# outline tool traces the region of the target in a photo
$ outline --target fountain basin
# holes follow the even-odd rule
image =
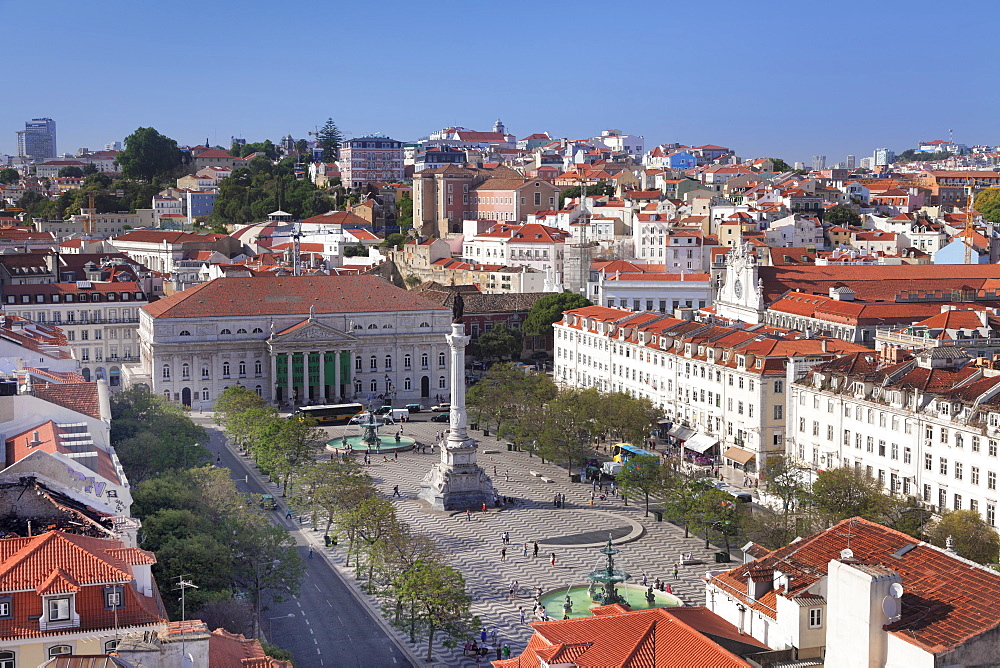
[[[549,618],[555,620],[564,619],[563,603],[568,594],[574,609],[567,616],[573,618],[592,616],[590,609],[603,604],[593,601],[587,586],[579,585],[549,591],[542,596],[541,602],[545,607]],[[616,588],[619,595],[625,599],[632,610],[642,610],[661,607],[677,607],[685,604],[675,596],[655,589],[653,605],[646,601],[645,597],[647,590],[639,585],[619,584]]]
[[[394,435],[390,436],[378,435],[378,446],[371,446],[365,441],[363,435],[346,436],[347,447],[345,448],[343,437],[335,438],[327,442],[326,449],[331,452],[338,454],[343,454],[345,449],[357,455],[364,455],[370,446],[370,456],[390,454],[396,452],[412,450],[416,443],[415,439],[402,435],[397,443]]]

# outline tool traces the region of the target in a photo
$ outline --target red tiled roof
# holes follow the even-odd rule
[[[33,388],[33,394],[36,398],[100,419],[100,413],[99,398],[96,383],[34,383]]]
[[[574,619],[531,623],[535,632],[521,656],[492,663],[497,668],[537,668],[543,665],[568,664],[584,668],[609,668],[623,666],[642,668],[727,668],[747,667],[751,665],[701,633],[669,609],[661,608],[649,610],[627,611],[619,606],[606,606],[594,609],[594,616]]]
[[[370,225],[368,221],[348,211],[330,211],[325,213],[313,216],[302,220],[301,223],[318,224],[328,224],[345,225],[353,227],[365,226]]]
[[[776,550],[757,560],[744,564],[711,578],[709,582],[774,618],[775,595],[796,598],[826,576],[829,562],[841,558],[841,550],[850,547],[854,562],[892,570],[900,575],[904,589],[900,620],[884,627],[887,631],[934,654],[942,653],[984,633],[995,633],[1000,623],[1000,608],[995,604],[1000,597],[1000,574],[958,558],[908,535],[858,517],[842,521],[830,528]],[[751,601],[746,597],[747,580],[754,571],[775,568],[792,577],[789,590],[772,590],[757,601]],[[912,547],[900,556],[894,556],[901,547]]]
[[[271,315],[306,315],[312,305],[318,313],[358,313],[392,311],[428,311],[440,308],[418,296],[396,287],[383,279],[373,276],[274,276],[265,275],[250,277],[225,277],[215,279],[157,301],[143,308],[152,317],[195,318],[210,316],[234,316],[265,317]]]
[[[259,641],[253,638],[248,639],[241,634],[232,634],[224,629],[220,628],[213,631],[209,639],[209,663],[212,668],[292,668],[292,662],[276,660],[266,655]]]
[[[175,244],[193,241],[213,241],[224,238],[226,235],[210,233],[196,233],[177,231],[143,230],[133,230],[113,238],[110,243],[122,241],[141,243],[162,243]]]

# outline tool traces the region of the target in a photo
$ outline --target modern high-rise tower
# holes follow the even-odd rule
[[[820,171],[826,168],[826,155],[818,155],[812,157],[812,171]]]
[[[25,130],[17,132],[17,148],[19,156],[40,160],[53,158],[57,156],[56,147],[56,124],[51,118],[36,118],[25,122]]]

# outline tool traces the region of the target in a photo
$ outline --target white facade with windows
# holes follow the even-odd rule
[[[914,497],[938,511],[971,510],[979,512],[990,526],[997,526],[997,477],[1000,472],[1000,366],[988,361],[978,367],[958,348],[935,348],[918,353],[915,359],[879,368],[875,353],[860,354],[815,367],[790,389],[788,455],[816,470],[848,465],[866,471],[883,485],[887,492]]]
[[[824,340],[779,338],[747,331],[681,320],[657,313],[638,313],[596,306],[566,311],[562,321],[554,325],[555,381],[570,387],[594,387],[605,392],[623,392],[650,399],[676,428],[686,428],[678,438],[697,445],[696,452],[712,454],[753,471],[768,454],[784,453],[786,390],[789,380],[801,366],[832,358]]]
[[[72,283],[54,283],[30,285],[9,285],[4,287],[3,309],[6,314],[22,316],[38,323],[58,326],[64,331],[74,356],[80,363],[80,372],[86,380],[106,379],[112,387],[120,386],[121,364],[138,360],[139,343],[138,336],[139,311],[148,303],[148,297],[138,283],[127,281],[109,281],[103,282],[79,281]]]
[[[139,334],[142,358],[125,369],[128,385],[143,383],[156,393],[196,408],[209,409],[220,392],[238,383],[276,404],[319,404],[380,399],[393,404],[433,403],[449,393],[447,344],[443,336],[450,330],[451,312],[372,276],[219,278],[157,302],[140,313]]]

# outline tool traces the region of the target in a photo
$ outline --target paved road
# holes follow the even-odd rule
[[[296,523],[285,519],[281,512],[273,512],[274,524],[290,530],[298,546],[298,552],[308,567],[298,598],[279,604],[272,604],[263,616],[262,625],[266,635],[276,644],[292,652],[297,666],[342,666],[377,667],[409,666],[413,665],[383,631],[366,608],[356,600],[319,550],[312,559],[307,559],[310,528],[300,530]],[[225,447],[223,434],[209,421],[200,419],[196,418],[210,433],[210,447],[217,464],[230,469],[239,491],[253,494],[272,492],[254,478],[247,460]]]

